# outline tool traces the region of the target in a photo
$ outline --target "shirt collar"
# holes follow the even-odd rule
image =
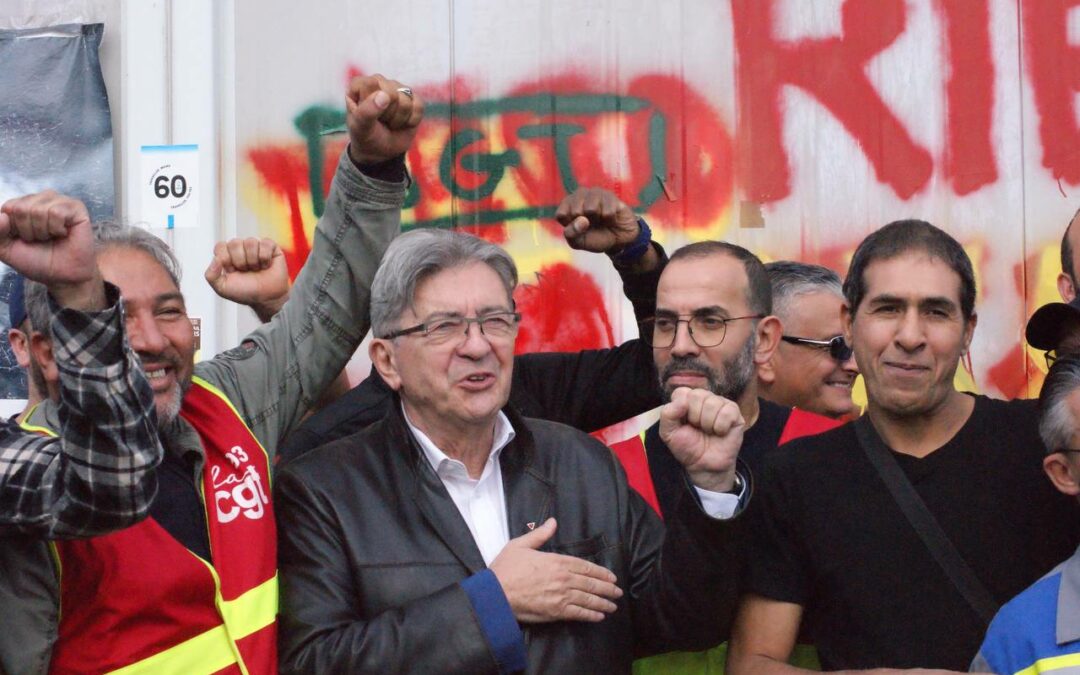
[[[404,419],[410,431],[419,444],[426,458],[437,474],[440,467],[446,462],[457,461],[450,458],[441,450],[437,447],[429,437],[412,423],[402,403],[401,407]],[[492,447],[489,454],[488,461],[497,460],[502,451],[515,437],[516,433],[504,412],[500,410],[496,416]]]
[[[1060,645],[1080,639],[1080,547],[1076,553],[1063,563],[1058,597],[1056,621],[1056,641]]]

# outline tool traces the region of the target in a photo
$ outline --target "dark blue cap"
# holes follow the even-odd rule
[[[23,276],[15,272],[11,272],[13,280],[9,297],[9,327],[14,328],[18,328],[27,317],[24,288],[25,288],[25,281]]]

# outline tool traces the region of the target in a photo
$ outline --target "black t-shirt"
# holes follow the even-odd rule
[[[752,513],[747,589],[758,595],[803,606],[825,670],[842,669],[929,667],[966,670],[987,628],[954,588],[904,516],[858,444],[851,423],[824,434],[793,441],[766,457],[758,506]],[[1077,548],[1077,504],[1056,491],[1042,472],[1043,447],[1037,435],[1035,401],[1004,402],[977,395],[972,415],[953,439],[923,459],[892,453],[957,549],[997,601],[1003,603],[1039,578]]]

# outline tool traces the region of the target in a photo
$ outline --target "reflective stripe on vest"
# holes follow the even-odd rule
[[[1067,654],[1039,659],[1030,666],[1016,673],[1015,675],[1036,675],[1040,673],[1047,673],[1072,668],[1080,668],[1080,654]]]
[[[232,601],[222,601],[218,592],[219,609],[225,623],[197,636],[124,668],[112,671],[112,675],[157,675],[164,672],[177,673],[212,672],[237,664],[243,674],[248,672],[235,647],[235,643],[272,623],[278,607],[278,580],[276,576]],[[210,568],[217,584],[217,574]]]
[[[54,672],[177,673],[237,673],[259,675],[276,673],[276,618],[278,607],[278,580],[276,568],[276,531],[269,498],[270,476],[269,457],[234,406],[218,388],[195,376],[182,404],[181,416],[197,431],[205,450],[206,462],[197,486],[203,505],[214,565],[181,546],[153,517],[118,532],[81,541],[58,542],[57,549],[61,563],[61,609],[63,616],[51,666]]]
[[[22,422],[19,422],[19,426],[23,429],[32,432],[51,437],[57,437],[58,433],[47,427],[30,424],[25,421],[34,415],[33,414],[41,404],[39,402],[28,410]]]

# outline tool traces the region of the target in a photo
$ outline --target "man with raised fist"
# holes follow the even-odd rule
[[[63,574],[55,574],[50,557],[39,550],[0,549],[0,600],[6,587],[13,587],[3,617],[35,627],[31,638],[16,644],[0,631],[0,670],[12,672],[110,672],[121,669],[155,672],[215,673],[219,672],[276,673],[277,536],[270,496],[270,466],[279,443],[339,373],[368,330],[370,283],[383,252],[398,232],[406,185],[404,159],[422,116],[422,102],[410,89],[380,76],[354,78],[345,97],[350,144],[341,159],[309,257],[284,305],[272,321],[245,337],[240,346],[195,365],[193,332],[179,284],[179,266],[165,242],[138,228],[100,225],[94,235],[102,277],[119,287],[126,315],[126,334],[150,382],[165,453],[158,475],[160,489],[145,522],[114,534],[56,547],[52,557]],[[275,258],[253,250],[254,261],[236,264],[237,252],[220,243],[205,276],[224,297],[244,297],[263,288],[277,272]]]
[[[53,315],[52,330],[58,338],[55,356],[59,379],[59,401],[56,406],[59,437],[53,438],[23,430],[11,423],[0,425],[0,535],[22,534],[30,537],[65,538],[93,536],[130,525],[146,517],[158,486],[154,469],[161,460],[162,450],[154,424],[152,394],[133,352],[123,340],[124,315],[115,286],[104,283],[95,261],[90,219],[81,202],[50,192],[7,201],[0,209],[0,259],[18,272],[43,284]]]
[[[372,284],[372,362],[395,395],[386,417],[363,431],[306,453],[283,467],[276,486],[281,534],[283,672],[564,673],[629,673],[633,656],[680,648],[687,633],[718,633],[722,606],[732,606],[736,570],[728,521],[739,499],[722,493],[738,485],[736,464],[745,423],[737,405],[709,391],[677,388],[661,412],[661,434],[688,477],[662,525],[656,513],[629,487],[617,461],[600,442],[568,426],[522,417],[508,403],[512,378],[514,341],[521,316],[511,301],[518,274],[507,252],[468,234],[417,229],[392,243]]]

